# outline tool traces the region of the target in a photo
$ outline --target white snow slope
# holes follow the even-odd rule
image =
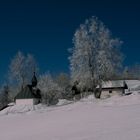
[[[8,109],[1,112],[0,121],[0,140],[140,140],[140,95],[138,94],[131,95],[122,97],[117,97],[115,96],[109,99],[101,100],[96,100],[92,98],[85,99],[78,102],[62,106],[52,107],[36,107],[34,111],[30,111],[29,107],[20,107],[21,112],[17,114],[16,109]],[[15,108],[19,109],[19,107],[15,107]],[[4,115],[9,113],[9,115]]]
[[[114,96],[110,98],[102,100],[96,100],[90,95],[88,99],[84,99],[80,101],[75,103],[71,103],[67,105],[61,105],[60,102],[58,106],[50,107],[46,107],[39,105],[34,108],[27,106],[18,106],[10,107],[6,109],[1,112],[0,121],[0,140],[140,140],[140,93],[135,93],[132,95],[120,97],[118,96]],[[63,103],[66,104],[66,102]]]

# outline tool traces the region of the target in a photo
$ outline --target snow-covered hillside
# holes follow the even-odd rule
[[[71,102],[67,102],[66,100],[62,100],[57,106],[49,107],[44,106],[40,105],[34,107],[24,106],[17,106],[11,107],[6,109],[1,112],[0,121],[0,139],[3,140],[140,140],[140,95],[137,91],[133,95],[125,96],[119,97],[121,96],[114,96],[110,98],[102,100],[96,100],[93,96],[89,96],[87,99],[83,99],[80,101],[75,103]]]

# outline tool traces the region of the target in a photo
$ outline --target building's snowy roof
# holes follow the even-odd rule
[[[125,84],[124,80],[115,80],[113,81],[106,81],[102,82],[102,88],[125,88]],[[96,87],[99,88],[99,86]]]

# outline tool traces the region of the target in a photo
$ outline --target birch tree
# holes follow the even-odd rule
[[[76,31],[73,38],[73,42],[74,46],[71,50],[72,55],[69,57],[70,61],[70,68],[72,81],[78,81],[79,85],[79,86],[90,89],[88,88],[95,90],[96,86],[104,80],[105,80],[109,79],[110,75],[117,71],[120,68],[122,60],[122,55],[118,48],[122,43],[118,38],[114,38],[111,33],[109,29],[104,25],[102,21],[100,21],[97,17],[93,17],[91,18],[86,20],[84,24],[81,24],[79,28]]]
[[[37,64],[34,58],[31,54],[29,54],[26,56],[21,52],[19,51],[14,57],[11,61],[9,68],[9,78],[10,82],[14,83],[14,84],[19,86],[17,87],[23,88],[26,84],[30,82],[31,78],[31,76],[34,74],[32,73],[38,69]]]

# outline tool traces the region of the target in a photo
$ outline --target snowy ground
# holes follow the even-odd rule
[[[57,106],[49,107],[44,106],[40,105],[34,107],[32,106],[18,106],[10,107],[0,112],[0,140],[140,140],[140,95],[139,91],[135,91],[132,95],[126,96],[114,96],[110,98],[102,100],[98,100],[91,96],[86,99],[82,99],[81,101],[75,103],[71,102],[67,102],[66,100],[61,100]]]
[[[0,121],[0,140],[140,140],[140,94],[135,93],[135,94],[127,96],[120,97],[115,96],[111,98],[103,100],[95,100],[92,95],[88,99],[84,99],[79,102],[74,103],[70,103],[67,105],[62,105],[63,103],[66,104],[66,102],[61,102],[58,106],[54,107],[47,107],[39,105],[34,108],[27,106],[16,106],[5,110],[1,112]]]

